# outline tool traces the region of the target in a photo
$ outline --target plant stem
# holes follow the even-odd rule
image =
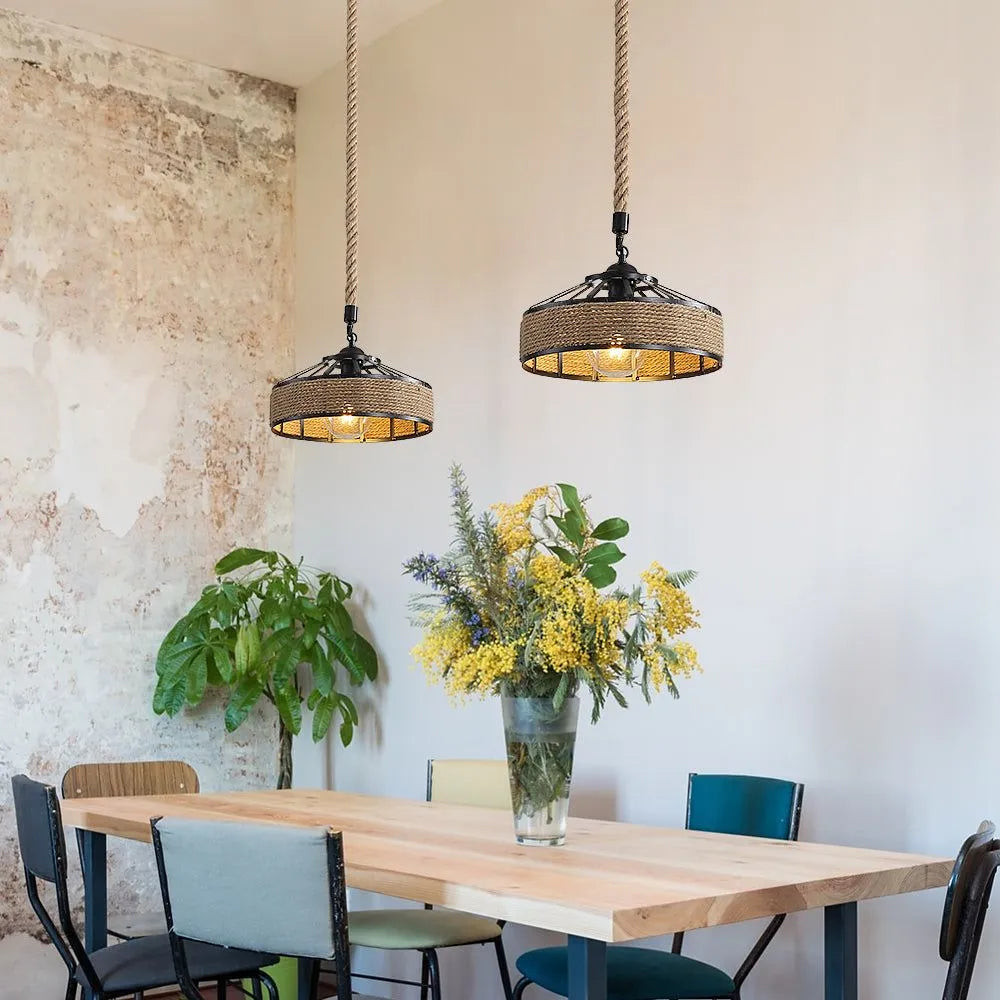
[[[277,789],[290,789],[292,785],[292,746],[293,734],[279,718],[279,748]]]

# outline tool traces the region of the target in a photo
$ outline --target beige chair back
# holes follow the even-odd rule
[[[63,799],[198,793],[200,785],[197,773],[189,764],[181,761],[147,761],[123,763],[88,763],[75,765],[65,773],[62,784]]]
[[[427,801],[511,810],[511,795],[506,760],[432,759],[428,761]]]

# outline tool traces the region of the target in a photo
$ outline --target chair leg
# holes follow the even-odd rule
[[[71,975],[68,980],[65,996],[65,1000],[76,1000],[77,994],[77,984],[74,978]]]
[[[227,980],[218,980],[216,990],[217,1000],[226,1000],[227,990]]]
[[[440,971],[437,953],[434,949],[429,949],[425,952],[430,976],[430,987],[432,1000],[441,1000],[441,992]]]
[[[501,981],[505,1000],[513,1000],[512,990],[508,966],[502,939],[499,935],[494,941]]]
[[[522,1000],[523,995],[525,988],[533,982],[526,977],[522,977],[514,987],[512,995],[512,1000]]]
[[[259,978],[255,976],[251,981],[253,1000],[262,1000],[262,995],[261,984]]]
[[[421,964],[420,1000],[428,1000],[430,979],[429,964],[426,952],[421,952],[422,961]]]

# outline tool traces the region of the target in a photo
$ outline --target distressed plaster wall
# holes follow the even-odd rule
[[[291,450],[269,434],[266,424],[267,381],[291,367],[294,93],[275,84],[200,66],[0,10],[0,509],[0,937],[37,928],[24,900],[7,775],[21,771],[56,783],[67,766],[79,760],[178,756],[197,766],[205,788],[269,785],[274,780],[273,723],[261,716],[227,739],[214,706],[172,722],[153,717],[150,707],[153,657],[163,632],[209,577],[215,558],[237,543],[285,546],[290,541]],[[150,889],[143,866],[113,860],[112,903],[132,906]]]

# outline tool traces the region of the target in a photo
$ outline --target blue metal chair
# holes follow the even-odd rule
[[[709,964],[681,955],[684,933],[675,934],[671,952],[642,947],[616,946],[607,949],[607,1000],[739,1000],[741,986],[781,926],[786,915],[774,916],[736,973],[731,975]],[[804,785],[784,780],[751,776],[690,774],[688,788],[686,829],[785,840],[797,840]],[[521,1000],[525,988],[532,982],[557,995],[568,997],[568,967],[566,946],[532,950],[520,956],[515,964],[522,977],[514,988],[513,1000]]]

